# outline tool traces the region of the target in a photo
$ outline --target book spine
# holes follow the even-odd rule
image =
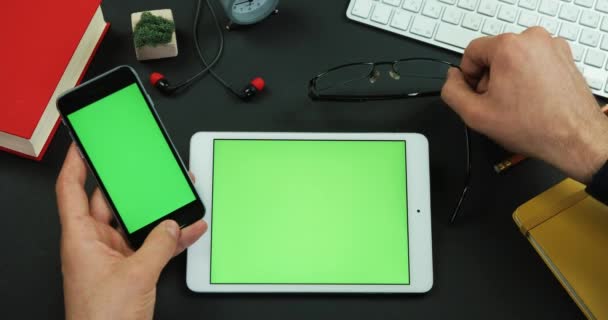
[[[587,196],[584,190],[584,185],[571,179],[566,179],[527,202],[520,206],[513,214],[513,218],[520,230],[521,234],[528,235],[529,231],[560,213],[575,204]]]

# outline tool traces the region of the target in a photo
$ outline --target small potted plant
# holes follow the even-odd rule
[[[136,56],[138,60],[145,60],[166,58],[171,57],[175,57],[178,53],[174,21],[172,11],[169,9],[156,10],[132,13],[131,18]]]

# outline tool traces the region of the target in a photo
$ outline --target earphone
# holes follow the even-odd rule
[[[228,88],[231,92],[241,99],[243,100],[247,100],[263,90],[265,86],[265,81],[260,77],[256,77],[249,82],[240,92],[235,90],[231,87]],[[150,76],[150,83],[155,87],[161,92],[166,95],[171,95],[181,87],[179,86],[173,87],[163,74],[157,72],[153,72]]]
[[[263,91],[265,87],[265,83],[264,79],[260,77],[256,77],[249,82],[244,88],[239,91],[235,89],[217,74],[212,68],[219,60],[223,52],[224,44],[224,37],[221,26],[217,17],[209,1],[210,0],[206,0],[206,4],[214,20],[218,33],[220,41],[218,51],[212,62],[208,64],[204,57],[200,48],[198,33],[198,27],[200,20],[201,4],[201,0],[198,0],[193,29],[195,47],[199,58],[204,67],[201,71],[188,79],[174,86],[172,86],[165,76],[158,72],[153,72],[150,76],[150,84],[155,87],[162,93],[166,95],[171,95],[175,93],[180,89],[190,85],[205,74],[209,73],[230,92],[242,100],[248,100],[259,92]]]

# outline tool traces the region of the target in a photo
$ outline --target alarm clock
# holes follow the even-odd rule
[[[278,12],[277,8],[279,0],[220,0],[222,6],[231,22],[228,24],[227,29],[232,29],[236,25],[249,25],[257,23],[263,20],[272,14]]]

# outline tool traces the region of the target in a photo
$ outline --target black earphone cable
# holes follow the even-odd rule
[[[224,36],[222,28],[218,18],[212,6],[208,0],[206,2],[211,14],[219,37],[220,43],[220,52],[222,52],[224,48]],[[207,66],[207,62],[202,53],[199,40],[198,31],[198,27],[195,25],[194,32],[195,40],[194,38],[195,46],[196,50],[199,57],[204,66]],[[230,84],[229,84],[217,74],[214,70],[210,67],[209,72],[214,78],[228,89],[232,91],[238,95],[239,93],[234,90]],[[212,66],[218,61],[214,61],[210,66]],[[200,5],[201,0],[198,0]]]
[[[209,0],[206,0],[206,4],[212,16],[219,38],[219,44],[217,53],[211,63],[208,64],[202,53],[199,40],[199,33],[198,31],[201,19],[202,4],[202,0],[198,0],[195,12],[195,17],[193,27],[194,44],[199,58],[204,67],[202,70],[193,76],[177,85],[173,88],[176,90],[186,87],[207,73],[209,73],[226,88],[238,96],[240,94],[235,90],[212,69],[218,62],[223,54],[224,46],[224,37],[220,22]]]

